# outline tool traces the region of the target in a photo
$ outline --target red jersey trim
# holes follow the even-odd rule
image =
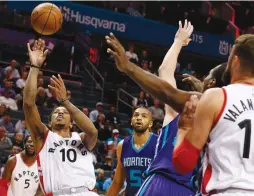
[[[44,186],[44,181],[42,171],[40,160],[40,158],[39,153],[37,157],[36,157],[38,168],[38,173],[40,181],[41,188],[44,193],[45,194],[46,194]]]
[[[222,89],[224,97],[223,105],[222,106],[220,111],[213,124],[212,128],[214,128],[217,124],[220,119],[223,112],[225,108],[227,101],[227,94],[225,89],[223,87]]]
[[[38,156],[40,152],[43,148],[45,144],[49,131],[48,129],[45,133],[43,143],[41,148],[37,153],[36,151],[36,156]]]

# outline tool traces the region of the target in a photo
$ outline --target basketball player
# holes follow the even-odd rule
[[[187,173],[195,167],[199,153],[203,147],[207,142],[207,147],[204,165],[202,189],[202,194],[215,195],[228,195],[232,196],[239,195],[254,195],[254,178],[253,163],[254,151],[251,145],[254,137],[251,131],[253,128],[254,113],[253,109],[254,75],[254,35],[246,35],[239,36],[236,40],[228,60],[227,69],[230,75],[230,80],[231,84],[225,87],[210,89],[205,92],[198,103],[193,123],[187,120],[179,126],[179,130],[186,133],[185,137],[177,138],[177,145],[174,151],[173,164],[177,171],[182,174]]]
[[[135,196],[142,183],[142,175],[148,167],[152,161],[154,157],[157,140],[157,136],[151,133],[151,128],[153,124],[152,120],[152,116],[149,110],[141,107],[136,109],[133,114],[131,121],[134,131],[133,135],[129,136],[119,143],[117,149],[117,155],[118,161],[117,165],[116,172],[113,182],[108,191],[106,196],[117,196],[123,186],[125,179],[127,183],[127,186],[125,192],[126,196]]]
[[[173,169],[171,159],[176,137],[178,117],[177,112],[181,112],[184,105],[189,98],[191,94],[196,94],[200,96],[200,94],[195,92],[186,92],[175,89],[176,86],[174,76],[174,72],[176,65],[178,55],[183,45],[187,45],[190,40],[189,37],[193,29],[193,28],[186,20],[183,28],[180,22],[178,32],[177,32],[175,41],[171,48],[166,55],[159,70],[160,77],[165,80],[161,80],[154,75],[144,71],[128,61],[123,54],[124,49],[115,37],[111,33],[110,37],[106,37],[107,43],[112,46],[116,53],[109,49],[108,52],[112,54],[116,57],[116,62],[119,70],[126,73],[139,84],[142,88],[146,90],[154,96],[174,107],[175,111],[167,105],[165,106],[166,114],[164,121],[164,126],[159,137],[156,153],[157,155],[146,173],[148,173],[148,177],[142,187],[150,187],[146,190],[140,190],[139,194],[143,195],[148,194],[161,194],[163,190],[151,186],[152,182],[156,186],[160,184],[167,186],[167,191],[172,190],[171,194],[177,194],[173,191],[176,191],[180,194],[191,195],[195,194],[190,189],[190,183],[191,173],[187,175],[183,176],[180,175]],[[221,77],[226,65],[219,65],[211,71],[204,83],[204,90],[215,85],[223,85],[221,81]],[[154,176],[152,175],[156,173],[168,177],[163,179],[163,177],[159,181],[160,175]],[[157,193],[151,192],[158,189]],[[175,184],[176,181],[180,185]],[[152,181],[158,181],[155,183]]]
[[[33,140],[37,157],[38,168],[40,177],[40,184],[43,192],[48,195],[63,195],[88,196],[97,195],[96,193],[89,191],[94,188],[96,182],[92,160],[92,155],[90,152],[94,147],[96,145],[98,132],[97,131],[93,124],[85,114],[77,108],[68,100],[65,85],[60,75],[57,77],[53,76],[51,80],[54,86],[49,86],[57,100],[60,102],[61,106],[54,109],[51,116],[51,122],[49,123],[51,127],[51,132],[41,121],[40,116],[37,108],[35,104],[35,99],[37,91],[37,78],[39,69],[46,57],[47,51],[44,51],[45,44],[44,40],[39,39],[38,41],[36,40],[32,51],[29,44],[27,44],[31,64],[31,68],[24,89],[23,109],[24,109],[25,118]],[[80,135],[78,133],[70,131],[72,119],[84,133]]]
[[[1,188],[0,195],[3,196],[25,196],[23,195],[30,196],[34,196],[39,186],[39,179],[37,166],[34,146],[32,141],[31,136],[27,136],[24,140],[24,151],[10,158],[9,159],[6,164],[1,181]]]

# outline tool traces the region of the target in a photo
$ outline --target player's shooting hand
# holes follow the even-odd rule
[[[187,74],[183,74],[182,77],[183,75],[183,79],[182,81],[190,84],[192,88],[193,91],[203,92],[203,83],[195,77],[191,75]]]
[[[45,61],[48,51],[49,50],[45,50],[44,52],[45,46],[45,41],[41,39],[37,39],[39,40],[35,40],[34,44],[31,50],[30,45],[31,44],[27,43],[28,52],[31,64],[34,66],[41,67],[42,63]]]
[[[190,100],[186,102],[182,113],[181,114],[178,123],[178,127],[179,129],[190,130],[192,128],[194,120],[194,117],[196,109],[198,102],[198,97],[196,95],[192,95],[190,98]]]
[[[184,26],[182,26],[182,22],[180,20],[179,23],[179,28],[175,36],[175,41],[177,40],[182,42],[183,44],[183,46],[187,46],[191,40],[190,37],[192,33],[194,28],[190,21],[185,20]]]
[[[110,35],[105,37],[107,44],[113,49],[108,48],[107,51],[110,54],[115,57],[115,61],[118,69],[119,69],[119,71],[125,72],[126,69],[128,65],[129,61],[128,57],[126,56],[124,47],[121,44],[118,40],[113,34],[114,33],[110,33]]]
[[[64,82],[61,77],[59,73],[58,76],[59,77],[52,76],[51,81],[53,82],[54,86],[48,85],[49,89],[52,90],[53,94],[59,102],[63,102],[62,101],[67,99],[67,93],[66,88],[64,84]]]

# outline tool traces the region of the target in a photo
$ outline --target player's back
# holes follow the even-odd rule
[[[164,176],[169,179],[184,185],[188,187],[188,188],[192,188],[191,181],[192,175],[193,173],[188,174],[184,175],[181,175],[176,172],[172,164],[172,156],[174,148],[176,141],[176,137],[178,129],[178,120],[179,116],[177,116],[167,125],[162,128],[159,135],[154,159],[150,166],[145,173],[145,176],[149,176],[155,174],[163,175]]]
[[[224,190],[235,192],[245,190],[254,190],[254,169],[253,165],[254,161],[254,145],[253,147],[254,134],[250,132],[254,129],[254,86],[246,84],[233,84],[223,88],[224,96],[224,101],[223,106],[210,133],[203,165],[204,167],[204,178],[202,186],[202,192],[204,193],[213,191],[220,192],[224,192]]]
[[[30,196],[35,195],[39,185],[39,179],[36,160],[31,166],[27,166],[22,159],[20,152],[19,154],[15,155],[16,163],[15,167],[12,172],[11,180],[10,185],[8,189],[8,196],[23,196],[25,195]]]
[[[147,144],[144,144],[142,148],[138,149],[135,148],[134,141],[134,136],[132,135],[124,139],[122,148],[121,161],[125,169],[126,173],[126,179],[127,185],[125,193],[126,196],[133,196],[136,194],[142,183],[142,175],[148,167],[152,161],[154,157],[156,144],[157,142],[157,136],[151,133],[150,137],[146,143]]]
[[[95,181],[94,167],[92,161],[92,157],[91,152],[88,151],[82,141],[78,133],[72,131],[72,136],[69,138],[64,138],[57,134],[51,131],[47,131],[47,135],[43,146],[37,157],[38,167],[42,188],[46,193],[51,192],[56,192],[65,189],[79,187],[85,187],[91,190],[95,186]]]

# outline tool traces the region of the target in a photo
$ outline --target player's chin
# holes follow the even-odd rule
[[[147,130],[145,128],[141,127],[135,127],[134,131],[138,133],[143,133]]]

